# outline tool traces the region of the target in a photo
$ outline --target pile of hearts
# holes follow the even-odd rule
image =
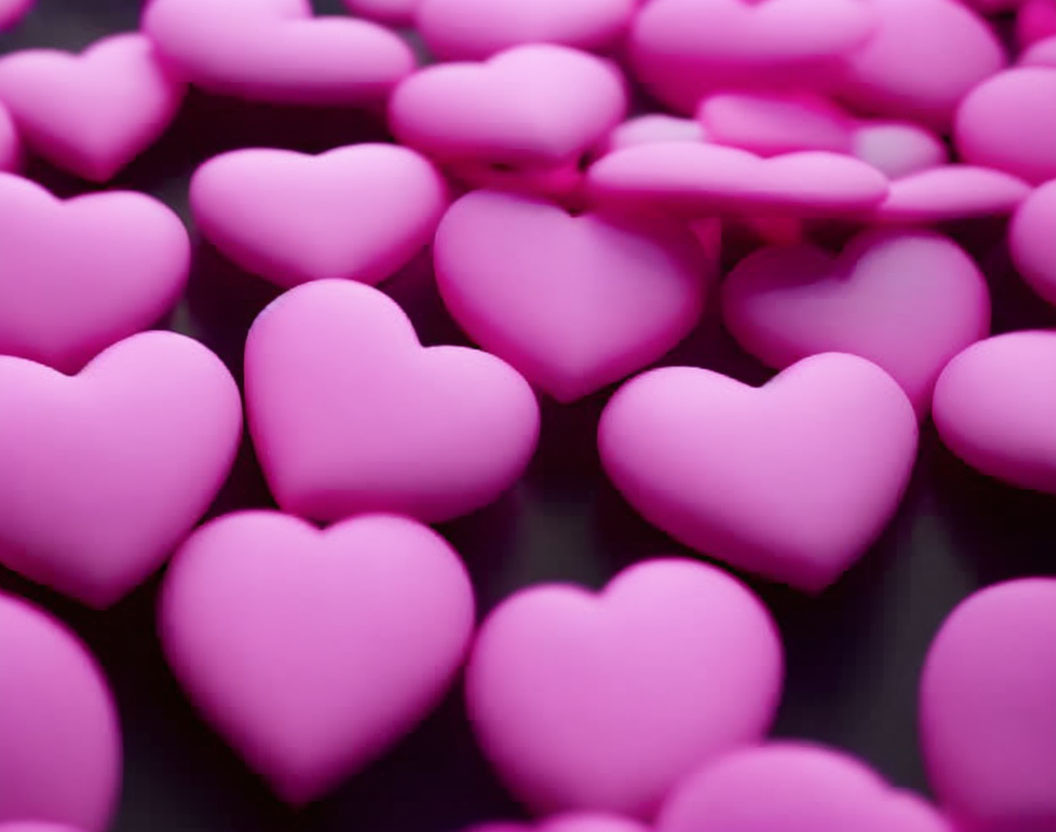
[[[863,763],[834,748],[766,738],[783,693],[783,643],[769,611],[735,573],[794,586],[808,604],[862,558],[895,512],[914,468],[921,422],[932,419],[944,443],[970,466],[1013,487],[1056,494],[1056,331],[992,332],[989,279],[945,226],[982,217],[1006,220],[1010,256],[1039,304],[1056,303],[1056,5],[1039,0],[345,0],[350,16],[314,16],[307,0],[150,0],[139,31],[106,36],[79,54],[32,48],[0,58],[0,563],[27,579],[103,611],[165,566],[156,614],[164,657],[202,715],[289,804],[313,801],[394,746],[458,683],[480,748],[538,824],[494,822],[476,832],[838,832],[1054,832],[1056,823],[1056,579],[1039,577],[989,587],[962,602],[936,635],[919,683],[921,746],[936,804],[895,789]],[[521,589],[479,621],[472,586],[458,552],[431,526],[490,505],[519,480],[538,445],[542,395],[565,405],[592,395],[608,399],[596,431],[601,464],[617,490],[645,519],[708,561],[662,555],[626,568],[598,593],[567,584]],[[102,671],[66,627],[40,608],[0,594],[0,831],[104,832],[122,781],[118,715]],[[189,183],[192,229],[156,199],[107,185],[171,126],[189,87],[246,100],[383,113],[394,141],[336,147],[314,156],[268,147],[244,147],[204,161]],[[185,295],[193,232],[240,268],[285,290],[251,325],[241,381],[202,343],[157,326]],[[444,307],[476,347],[422,345],[407,314],[378,287],[427,250]],[[745,351],[779,373],[759,388],[699,366],[669,366],[665,359],[712,307]],[[231,472],[244,423],[277,507],[201,520]],[[63,200],[18,173],[32,154],[84,181],[83,194]],[[0,2],[0,25],[14,26],[31,2]]]

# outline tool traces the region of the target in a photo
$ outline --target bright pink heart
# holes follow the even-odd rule
[[[1031,193],[1030,186],[1021,179],[997,170],[961,164],[930,168],[892,181],[887,198],[874,210],[872,217],[874,221],[889,223],[935,223],[975,217],[1010,214]]]
[[[936,384],[933,405],[934,420],[943,442],[965,462],[983,472],[1018,486],[1056,494],[1056,385],[1050,382],[1056,378],[1056,331],[1022,331],[996,336],[971,346],[950,362]]]
[[[868,231],[854,238],[837,258],[813,245],[759,249],[739,263],[721,287],[725,323],[741,346],[772,367],[783,368],[807,356],[824,352],[848,352],[873,361],[900,383],[921,416],[927,413],[935,380],[952,357],[990,332],[990,302],[986,281],[972,260],[950,239],[928,232]]]
[[[0,749],[0,829],[4,832],[59,832],[11,822],[30,818],[49,823],[75,825],[84,832],[101,832],[107,827],[116,802],[121,780],[121,746],[117,716],[113,700],[100,670],[85,648],[64,626],[23,600],[0,593]]]
[[[651,816],[673,784],[701,763],[732,748],[761,738],[774,716],[782,685],[782,649],[774,624],[760,601],[735,579],[716,568],[688,560],[656,558],[621,571],[598,596],[571,585],[544,585],[521,590],[498,606],[483,623],[467,669],[466,694],[470,722],[484,750],[509,788],[535,811],[610,811],[637,817]]]
[[[920,694],[921,741],[930,783],[961,829],[977,832],[1046,832],[1056,827],[1056,720],[1052,691],[1056,690],[1056,579],[1036,578],[1018,580],[986,588],[961,603],[944,623],[928,653],[923,672]]]
[[[569,813],[554,816],[534,825],[511,822],[498,822],[486,823],[467,828],[462,832],[650,832],[647,828],[638,822],[614,815],[598,813]],[[0,832],[4,832],[4,828],[0,826]]]
[[[224,154],[205,162],[193,176],[190,189],[191,207],[204,235],[226,255],[242,267],[285,287],[323,278],[345,278],[372,284],[389,277],[430,241],[447,203],[447,189],[442,177],[428,161],[409,149],[387,144],[362,144],[332,150],[315,157],[290,151],[271,149],[245,149]]]
[[[645,373],[620,388],[603,412],[599,428],[599,447],[604,468],[620,492],[648,520],[691,547],[741,569],[815,593],[832,583],[861,556],[896,510],[913,465],[917,443],[917,421],[912,406],[896,382],[874,364],[856,356],[828,352],[802,360],[758,390],[719,373],[692,367],[667,367]]]
[[[15,25],[27,14],[34,4],[36,0],[0,0],[0,31],[9,29]]]
[[[203,714],[287,802],[299,804],[313,800],[393,745],[438,703],[461,664],[474,627],[473,587],[456,552],[432,530],[403,517],[373,515],[356,518],[322,531],[301,520],[276,513],[256,511],[227,515],[201,528],[183,544],[165,578],[159,614],[161,642],[173,670]]]
[[[0,60],[0,100],[7,106],[29,147],[52,163],[83,178],[104,183],[160,137],[176,116],[186,88],[163,64],[150,40],[141,34],[121,34],[101,39],[77,56],[58,50],[39,49],[16,52]]]
[[[224,481],[238,447],[241,428],[241,402],[234,380],[219,359],[197,342],[172,332],[147,332],[123,340],[97,357],[77,376],[70,378],[42,365],[18,358],[0,356],[0,452],[6,475],[0,479],[0,564],[95,607],[107,607],[136,586],[161,564],[209,506]]]
[[[391,127],[399,140],[442,161],[482,161],[505,166],[553,165],[574,160],[600,142],[624,115],[627,97],[619,70],[607,61],[563,46],[534,44],[507,49],[482,63],[460,63],[436,65],[420,71],[403,82],[393,94],[389,109]]]
[[[1056,304],[1056,181],[1039,187],[1021,203],[1010,224],[1008,242],[1015,265],[1024,279],[1039,295],[1050,303]]]
[[[0,353],[20,356],[56,367],[65,372],[75,372],[104,348],[157,322],[175,304],[185,286],[191,253],[187,233],[179,218],[167,207],[144,194],[114,191],[84,195],[62,202],[34,183],[13,175],[0,174],[0,247],[5,263],[0,278]]]
[[[659,358],[687,335],[700,318],[712,265],[686,231],[651,223],[624,224],[592,213],[574,217],[552,203],[503,193],[478,191],[459,199],[446,214],[436,234],[434,254],[438,285],[446,307],[471,338],[521,371],[528,379],[562,402],[572,401],[613,383]]]
[[[937,811],[915,795],[893,789],[863,763],[843,753],[812,745],[782,742],[736,751],[704,767],[678,786],[665,803],[656,827],[657,832],[852,832],[954,832],[951,826]]]
[[[493,501],[519,478],[534,451],[539,427],[538,405],[529,386],[517,372],[496,357],[478,350],[448,345],[422,349],[410,321],[395,302],[371,287],[345,281],[317,281],[289,291],[264,310],[251,328],[246,345],[246,399],[251,432],[265,474],[278,503],[288,512],[318,520],[334,521],[355,513],[381,511],[405,514],[434,523],[468,513]]]
[[[151,0],[143,15],[142,28],[160,50],[192,83],[212,92],[284,104],[355,105],[381,103],[398,81],[413,71],[416,61],[411,49],[399,36],[376,24],[362,20],[330,16],[313,18],[308,0]]]

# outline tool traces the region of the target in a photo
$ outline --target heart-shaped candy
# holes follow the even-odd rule
[[[1050,303],[1056,304],[1056,181],[1037,188],[1023,201],[1013,217],[1009,229],[1008,244],[1017,269],[1033,290]]]
[[[612,130],[605,141],[604,152],[611,152],[624,147],[657,142],[679,141],[700,142],[706,140],[706,134],[702,125],[697,120],[678,117],[660,113],[651,113],[629,119]]]
[[[659,358],[690,332],[702,313],[709,273],[713,267],[687,231],[652,222],[623,223],[590,213],[574,217],[552,203],[499,192],[476,191],[458,200],[444,217],[436,234],[434,253],[438,286],[448,311],[477,343],[506,360],[557,400],[569,402],[613,383]]]
[[[0,60],[0,100],[6,105],[30,148],[50,162],[81,177],[98,182],[107,181],[162,135],[177,113],[186,87],[161,61],[151,41],[143,35],[125,33],[101,39],[77,56],[58,50],[35,49],[16,52]]]
[[[225,153],[204,163],[191,178],[190,198],[195,217],[205,236],[241,267],[287,287],[308,281],[327,278],[346,278],[372,284],[390,276],[430,241],[447,203],[446,185],[432,164],[412,150],[389,144],[361,144],[332,150],[315,157],[286,150],[248,149]]]
[[[734,578],[715,568],[686,559],[653,559],[619,573],[598,596],[570,585],[544,585],[521,590],[498,606],[483,623],[467,669],[466,693],[470,722],[485,751],[510,789],[536,811],[611,811],[638,817],[651,816],[669,789],[696,766],[736,746],[758,740],[768,728],[778,702],[782,680],[782,650],[774,624],[758,599]]]
[[[241,430],[241,404],[237,386],[222,362],[199,343],[176,333],[155,331],[132,336],[101,353],[78,376],[70,377],[25,359],[0,356],[0,451],[5,474],[0,480],[0,564],[98,608],[110,605],[155,571],[205,511],[225,480],[238,446]]]
[[[121,748],[117,716],[112,697],[98,666],[75,637],[53,618],[22,600],[0,593],[0,749],[0,829],[4,832],[46,832],[13,822],[31,818],[43,822],[74,825],[84,832],[102,832],[108,825],[120,786]]]
[[[511,822],[494,822],[477,825],[463,830],[463,832],[649,832],[646,827],[635,821],[618,816],[600,813],[568,813],[551,817],[535,825]],[[4,828],[0,825],[0,832],[5,832]]]
[[[1056,67],[1056,35],[1040,41],[1034,44],[1020,55],[1018,63],[1021,66],[1041,66]]]
[[[1034,43],[1056,36],[1056,5],[1050,0],[1024,0],[1018,10],[1016,18],[1016,39],[1021,48],[1025,48]]]
[[[305,522],[278,513],[257,511],[224,516],[196,531],[178,551],[163,586],[159,618],[161,640],[172,669],[205,716],[287,802],[299,804],[312,800],[386,750],[427,714],[442,696],[462,661],[474,626],[474,599],[468,576],[457,554],[435,532],[409,519],[382,515],[362,516],[321,531]]]
[[[961,164],[949,164],[923,170],[892,181],[886,199],[874,210],[872,217],[876,222],[906,224],[936,223],[975,217],[1010,214],[1031,193],[1031,187],[1021,179],[998,170]]]
[[[897,383],[877,366],[857,356],[829,352],[799,361],[758,390],[715,372],[692,367],[668,367],[647,372],[624,385],[605,408],[598,430],[602,464],[619,491],[645,518],[693,548],[741,569],[815,593],[832,583],[866,550],[896,509],[911,472],[917,445],[917,421],[911,404]]]
[[[539,424],[538,406],[531,388],[517,372],[501,360],[479,350],[449,346],[422,348],[407,317],[394,301],[371,287],[346,281],[316,281],[289,291],[267,307],[253,324],[246,343],[246,397],[250,429],[265,474],[278,503],[289,512],[316,520],[333,521],[356,513],[383,511],[410,515],[427,522],[439,522],[473,511],[494,500],[520,476],[535,449]]]
[[[0,31],[6,30],[12,27],[16,24],[27,14],[34,4],[36,0],[0,0]]]
[[[945,164],[948,160],[948,151],[941,138],[934,133],[918,125],[906,122],[859,121],[853,137],[853,155],[875,167],[890,179],[894,180]]]

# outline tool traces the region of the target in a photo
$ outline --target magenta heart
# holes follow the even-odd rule
[[[285,150],[247,149],[223,154],[204,163],[191,178],[190,198],[196,221],[208,239],[241,267],[287,287],[312,280],[341,277],[373,284],[390,276],[430,241],[447,203],[446,184],[432,165],[413,151],[389,144],[362,144],[329,151],[316,157]]]
[[[572,401],[610,384],[659,358],[688,334],[701,315],[708,277],[713,268],[687,232],[651,223],[623,224],[591,213],[573,217],[552,203],[498,192],[477,191],[458,200],[444,217],[436,235],[434,254],[438,285],[448,311],[476,342],[503,358],[559,401]]]
[[[0,31],[9,29],[19,22],[24,15],[31,9],[36,0],[0,0]]]
[[[75,372],[104,348],[155,323],[175,304],[185,286],[191,253],[187,233],[179,218],[164,205],[143,194],[116,191],[84,195],[62,202],[33,182],[8,174],[0,174],[0,245],[5,262],[0,281],[0,353],[24,357],[50,365],[65,372]]]
[[[484,750],[510,789],[536,812],[581,810],[615,812],[637,817],[650,817],[673,784],[701,763],[739,745],[760,740],[774,716],[782,685],[782,647],[773,623],[760,601],[735,579],[714,567],[682,559],[654,559],[622,571],[598,596],[571,585],[544,585],[521,590],[498,606],[483,623],[467,669],[466,692],[469,719]]]
[[[448,346],[422,348],[408,319],[396,303],[373,288],[345,281],[316,281],[289,291],[264,310],[251,328],[246,345],[246,399],[250,427],[260,461],[275,498],[285,511],[327,522],[368,511],[396,512],[434,523],[468,513],[493,501],[519,478],[535,449],[539,424],[538,404],[527,382],[503,361],[479,350]]]
[[[182,101],[186,86],[162,63],[151,41],[141,34],[121,34],[99,40],[78,56],[56,50],[35,49],[16,52],[0,60],[0,100],[6,105],[30,148],[56,165],[91,181],[105,182],[157,140],[173,120]]]
[[[604,468],[620,492],[648,520],[696,550],[744,570],[815,593],[835,581],[865,551],[895,511],[913,468],[918,432],[914,410],[898,384],[875,365],[854,355],[827,353],[801,360],[758,390],[718,373],[693,367],[669,367],[650,371],[625,384],[604,410],[599,427],[599,447]]]
[[[990,332],[990,301],[985,279],[971,259],[950,239],[927,232],[897,231],[867,231],[854,238],[837,258],[812,245],[760,249],[740,262],[722,285],[724,320],[742,347],[772,367],[783,368],[811,354],[831,351],[856,354],[875,362],[901,384],[919,414],[927,414],[936,378],[952,357]]]
[[[201,711],[284,799],[296,805],[314,799],[385,750],[416,724],[438,702],[462,662],[474,625],[474,600],[468,576],[457,554],[435,532],[408,519],[381,515],[359,517],[321,531],[303,521],[276,513],[257,511],[224,516],[192,534],[175,557],[163,587],[159,618],[162,645],[175,673]]]
[[[642,824],[619,816],[597,813],[569,813],[554,816],[534,825],[510,822],[500,822],[480,824],[464,830],[462,832],[650,832]],[[0,826],[0,832],[4,832],[4,828]]]
[[[1009,226],[1008,244],[1014,261],[1019,272],[1035,292],[1050,303],[1056,304],[1056,181],[1042,186],[1033,191],[1020,205]]]
[[[122,341],[99,355],[78,375],[71,378],[42,365],[18,358],[0,356],[0,452],[6,475],[0,479],[0,564],[95,607],[107,607],[142,581],[161,564],[207,508],[224,481],[238,447],[241,429],[241,405],[237,387],[221,360],[195,341],[171,332],[147,332]]]
[[[4,832],[59,832],[43,828],[43,824],[68,824],[86,832],[102,832],[107,827],[117,799],[121,776],[121,747],[117,715],[112,697],[98,666],[75,637],[53,618],[22,600],[0,593],[0,756],[0,829]],[[41,830],[16,822],[31,818],[43,823]]]
[[[873,220],[884,223],[936,223],[976,217],[1010,214],[1031,192],[1030,186],[1018,178],[1000,171],[963,164],[948,164],[917,172],[892,181],[888,196],[874,211]]]

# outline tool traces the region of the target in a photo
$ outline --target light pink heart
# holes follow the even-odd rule
[[[892,180],[892,189],[897,185],[897,180],[947,163],[949,156],[946,146],[938,135],[918,125],[907,122],[872,120],[859,122],[854,134],[852,154],[858,158],[874,166]]]
[[[641,823],[615,815],[600,813],[590,813],[580,812],[552,816],[535,825],[511,822],[497,822],[480,824],[467,828],[462,832],[650,832]],[[5,832],[1,826],[0,832]]]
[[[708,140],[703,126],[697,120],[678,117],[660,113],[652,113],[630,118],[613,129],[607,137],[602,152],[607,153],[627,147],[658,142],[679,141],[699,142]]]
[[[931,168],[892,181],[887,198],[875,210],[872,217],[875,222],[904,224],[936,223],[969,218],[1010,214],[1031,192],[1030,186],[1021,179],[1001,171],[961,164],[950,164]]]
[[[1014,215],[1009,227],[1008,244],[1017,269],[1033,290],[1050,303],[1056,304],[1056,183],[1049,183],[1039,187],[1022,202]]]

